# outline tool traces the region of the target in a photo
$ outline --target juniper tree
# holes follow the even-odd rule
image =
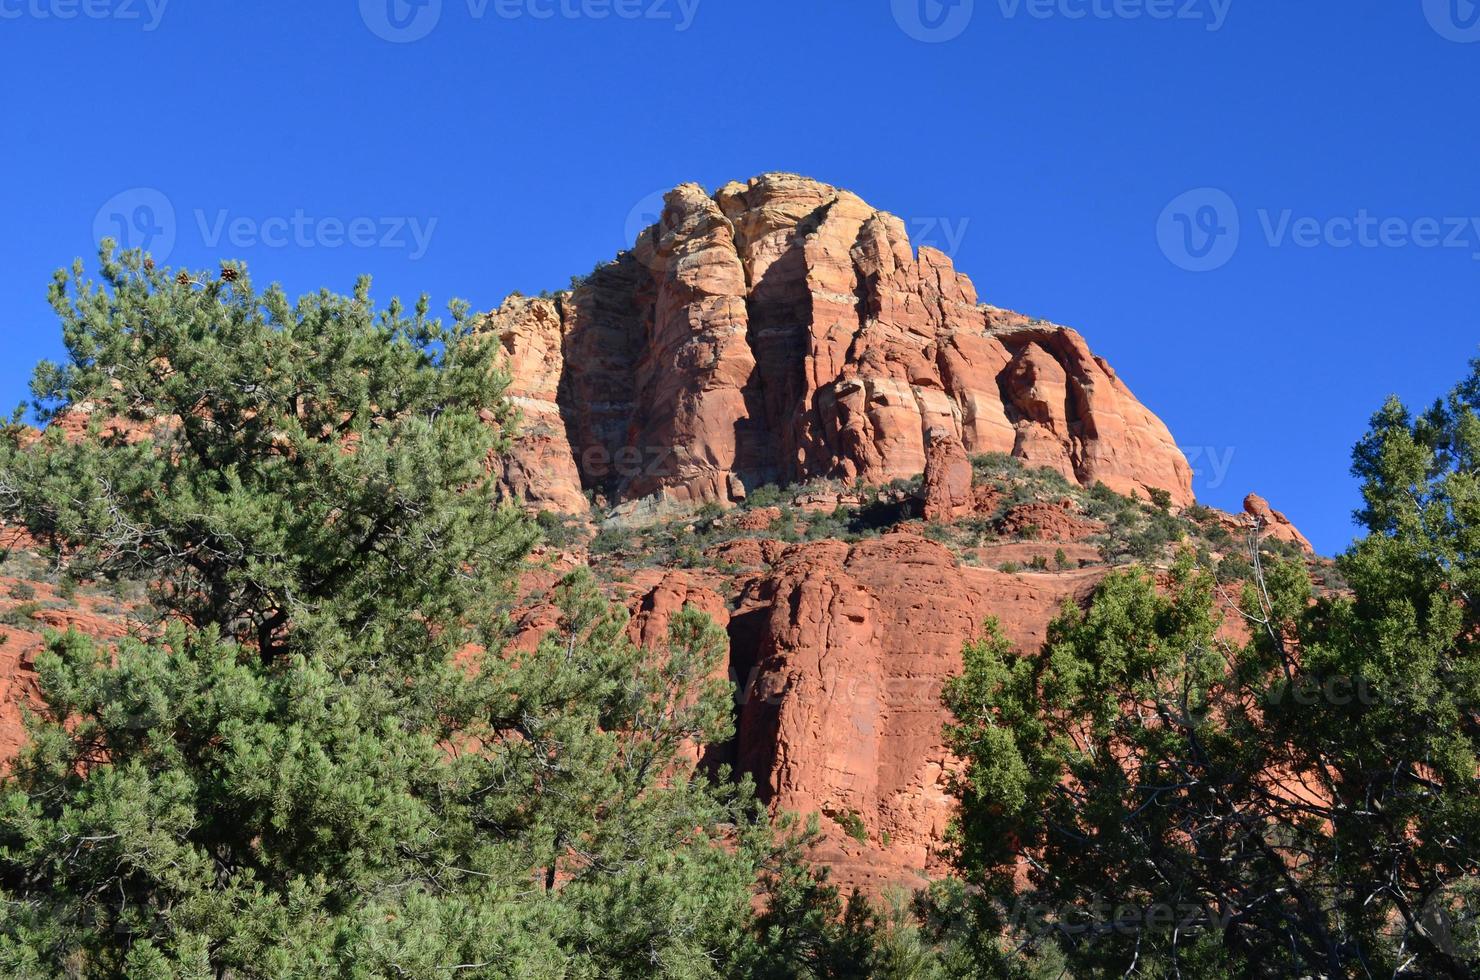
[[[978,943],[978,967],[1006,975],[1054,959],[1076,975],[1229,976],[1473,976],[1480,967],[1477,884],[1480,867],[1480,617],[1474,599],[1480,586],[1480,367],[1467,381],[1418,418],[1390,400],[1353,455],[1366,506],[1357,515],[1367,532],[1338,563],[1351,591],[1315,596],[1303,562],[1268,560],[1253,547],[1249,583],[1233,609],[1210,576],[1183,559],[1167,583],[1138,570],[1109,576],[1086,609],[1067,606],[1038,656],[1019,656],[996,634],[966,647],[964,674],[948,688],[951,745],[968,763],[957,787],[961,810],[953,857],[962,876],[981,890],[968,909],[978,936],[1005,936],[1006,943]],[[1250,639],[1236,643],[1218,629],[1225,614],[1242,620]]]
[[[589,576],[575,575],[557,589],[560,625],[531,648],[506,645],[512,578],[536,535],[529,521],[496,501],[487,466],[513,422],[494,346],[483,341],[460,305],[447,323],[428,317],[427,302],[377,311],[362,280],[350,298],[322,292],[291,302],[278,287],[256,293],[242,267],[178,274],[104,243],[100,285],[86,280],[80,263],[50,289],[68,354],[65,364],[40,366],[33,388],[42,417],[92,420],[30,440],[13,424],[0,437],[0,518],[23,523],[80,574],[147,581],[159,617],[116,644],[55,635],[36,662],[40,693],[24,750],[0,785],[0,972],[19,977],[717,976],[745,968],[757,881],[779,882],[795,869],[801,842],[770,825],[746,784],[709,783],[690,765],[690,746],[728,736],[729,698],[712,680],[726,637],[700,614],[678,614],[661,657],[627,640],[624,613],[602,600]]]

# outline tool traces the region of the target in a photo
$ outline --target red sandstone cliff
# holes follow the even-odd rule
[[[694,503],[739,501],[758,485],[831,477],[877,484],[922,473],[933,428],[959,441],[968,453],[1005,452],[1089,486],[1098,480],[1121,492],[1166,489],[1178,506],[1192,503],[1191,471],[1167,429],[1072,330],[981,305],[971,282],[935,249],[913,250],[903,222],[848,193],[803,177],[772,173],[709,194],[694,184],[670,192],[660,221],[614,262],[599,268],[575,291],[544,299],[511,298],[485,321],[508,353],[526,423],[504,481],[512,494],[534,506],[583,514],[588,491],[625,516],[672,513]]]
[[[940,868],[934,849],[950,816],[940,688],[960,667],[960,647],[993,616],[1024,651],[1036,651],[1064,599],[1085,600],[1116,558],[1095,542],[1106,527],[1059,491],[1018,502],[998,517],[999,491],[973,479],[972,454],[1005,452],[1085,486],[1101,481],[1123,493],[1165,489],[1177,506],[1193,503],[1189,468],[1166,428],[1073,331],[979,304],[974,288],[939,251],[912,251],[902,222],[844,191],[791,175],[769,175],[710,194],[691,184],[670,193],[660,223],[572,292],[542,299],[511,298],[483,324],[505,349],[522,420],[513,454],[498,464],[505,489],[533,507],[586,517],[589,493],[628,523],[684,512],[700,502],[738,503],[762,485],[825,478],[878,485],[923,474],[916,512],[905,513],[878,537],[786,543],[772,532],[784,509],[761,506],[723,516],[740,535],[707,549],[701,563],[674,561],[628,573],[642,553],[596,556],[577,543],[551,560],[560,568],[589,560],[633,613],[633,639],[658,647],[671,614],[694,603],[729,631],[739,730],[732,744],[707,748],[705,758],[750,773],[776,807],[826,816],[819,855],[845,884],[915,883]],[[29,560],[0,569],[0,761],[20,745],[19,711],[35,688],[31,666],[43,626],[73,623],[99,636],[120,636],[122,606],[89,591],[70,601],[40,583],[26,602]],[[940,524],[995,522],[988,542],[963,550],[926,539],[915,516]],[[1259,526],[1269,536],[1303,545],[1298,531],[1261,499],[1250,497],[1247,517],[1224,517],[1227,531]],[[864,500],[851,488],[788,499],[786,513],[806,520]],[[538,597],[555,573],[544,569],[527,574],[526,642],[553,623]],[[0,525],[0,552],[30,553],[36,543]]]

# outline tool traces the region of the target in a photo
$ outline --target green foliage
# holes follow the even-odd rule
[[[608,526],[600,529],[588,548],[593,555],[608,555],[617,554],[628,549],[632,546],[632,534],[627,529],[614,526]]]
[[[945,692],[954,717],[947,740],[968,765],[955,786],[962,814],[952,834],[953,859],[964,880],[981,891],[965,904],[980,929],[1006,936],[1014,954],[1004,962],[1000,948],[973,948],[970,956],[984,974],[1018,973],[1058,958],[1071,975],[1297,976],[1470,976],[1480,969],[1480,721],[1480,615],[1471,599],[1480,585],[1480,369],[1421,417],[1390,401],[1354,453],[1368,532],[1338,564],[1352,594],[1314,596],[1304,562],[1254,549],[1243,560],[1241,610],[1252,636],[1240,646],[1219,635],[1223,607],[1214,578],[1184,555],[1162,589],[1143,571],[1107,577],[1086,610],[1066,605],[1039,657],[1018,656],[995,631],[964,650],[964,672]],[[1090,496],[1108,516],[1130,510],[1097,488]]]
[[[25,602],[35,599],[36,595],[36,590],[31,584],[19,581],[12,584],[7,591],[8,598]]]
[[[398,302],[377,313],[364,278],[351,298],[323,292],[292,303],[276,286],[259,295],[240,269],[218,277],[152,268],[135,252],[116,257],[110,247],[102,253],[102,286],[84,279],[81,264],[55,278],[50,293],[70,359],[66,365],[41,364],[33,384],[40,416],[83,404],[93,406],[91,438],[70,443],[54,428],[37,444],[0,455],[0,510],[18,515],[40,538],[68,549],[77,574],[162,581],[162,603],[197,627],[256,644],[265,659],[287,655],[286,624],[298,632],[370,629],[360,643],[410,649],[426,628],[417,615],[449,619],[487,600],[499,577],[464,575],[467,565],[509,571],[533,538],[515,510],[497,508],[482,466],[488,452],[501,448],[496,428],[480,422],[480,409],[509,419],[495,350],[476,338],[464,306],[456,305],[450,326],[428,318],[425,298],[409,315]],[[102,432],[103,419],[121,419],[154,429],[154,438],[130,446]]]
[[[975,482],[983,484],[1006,477],[1014,477],[1023,473],[1025,468],[1021,459],[1006,453],[995,452],[973,456],[971,460]]]
[[[1029,468],[1017,457],[1002,453],[988,453],[972,457],[973,481],[976,485],[993,487],[1003,496],[993,517],[1000,519],[1017,506],[1042,500],[1055,500],[1079,495],[1081,490],[1053,468]]]
[[[758,509],[780,505],[782,501],[782,488],[775,484],[768,484],[748,490],[745,501],[746,509]]]
[[[582,537],[582,526],[581,522],[557,513],[546,510],[542,510],[537,513],[535,520],[545,543],[557,548],[567,547],[579,541]]]
[[[770,524],[767,529],[769,533],[778,539],[785,542],[795,542],[801,539],[797,524],[797,514],[790,506],[782,506],[779,515]]]
[[[178,276],[105,245],[102,287],[60,274],[52,290],[70,360],[38,370],[35,390],[44,415],[95,405],[97,420],[81,440],[0,441],[0,518],[20,521],[92,572],[152,580],[165,625],[104,647],[75,633],[53,636],[36,663],[41,695],[26,747],[0,783],[0,974],[21,977],[731,976],[760,963],[793,970],[803,952],[758,941],[757,887],[821,922],[820,956],[845,935],[806,904],[827,899],[825,886],[797,863],[805,836],[772,824],[747,782],[711,781],[693,769],[690,747],[730,737],[732,699],[719,673],[728,638],[705,617],[688,609],[672,618],[666,650],[646,652],[628,640],[626,612],[605,602],[588,573],[565,578],[554,593],[559,625],[532,648],[504,649],[513,576],[539,531],[516,511],[496,506],[485,463],[507,427],[484,425],[479,412],[510,419],[494,349],[471,330],[461,307],[447,326],[394,305],[377,314],[363,281],[351,299],[321,292],[292,304],[276,289],[255,293],[242,269]],[[150,434],[132,444],[105,434],[102,418],[135,421]]]
[[[0,620],[14,627],[25,629],[32,628],[34,620],[41,610],[40,604],[32,601],[22,603],[7,610],[4,614],[0,614]]]
[[[849,810],[832,815],[833,820],[852,838],[861,843],[868,843],[869,835],[861,815],[855,810]]]

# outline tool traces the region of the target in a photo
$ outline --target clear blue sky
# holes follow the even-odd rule
[[[847,187],[907,220],[918,238],[949,249],[989,302],[1077,326],[1197,457],[1203,499],[1233,509],[1253,489],[1287,512],[1329,554],[1349,542],[1356,489],[1347,473],[1349,448],[1388,392],[1426,403],[1458,379],[1477,347],[1480,288],[1480,7],[1468,0],[974,0],[512,0],[367,0],[204,3],[181,0],[0,0],[0,130],[4,135],[0,252],[0,400],[19,401],[31,364],[59,347],[44,292],[52,269],[92,253],[95,230],[123,225],[172,247],[169,262],[209,266],[225,255],[246,259],[259,283],[348,290],[357,272],[373,273],[379,298],[429,291],[439,307],[454,295],[488,308],[509,291],[560,287],[621,247],[650,193],[689,179],[711,186],[768,170],[795,170]]]

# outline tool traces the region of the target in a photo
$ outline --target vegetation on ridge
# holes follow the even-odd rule
[[[53,636],[35,664],[41,690],[27,745],[0,783],[0,972],[15,977],[630,976],[800,976],[848,947],[838,896],[799,861],[806,831],[768,816],[747,783],[696,772],[687,747],[728,737],[729,691],[711,680],[727,638],[698,612],[677,614],[660,658],[626,638],[626,613],[601,598],[588,574],[570,575],[557,590],[559,625],[531,650],[505,648],[512,579],[537,532],[522,514],[496,505],[484,462],[503,447],[479,413],[508,414],[495,357],[455,306],[448,325],[396,304],[378,312],[363,280],[350,298],[323,292],[291,303],[276,287],[258,294],[241,268],[178,274],[104,246],[101,285],[60,273],[51,289],[70,359],[37,370],[36,403],[47,416],[92,407],[85,433],[29,440],[14,426],[0,443],[0,515],[65,553],[79,574],[147,580],[162,617],[109,647],[72,632]],[[138,423],[136,438],[109,435],[103,418]]]
[[[818,829],[769,812],[748,780],[698,766],[695,749],[734,734],[724,632],[691,608],[674,615],[662,650],[641,650],[588,571],[560,577],[553,627],[513,645],[515,580],[536,540],[587,544],[569,521],[499,506],[486,463],[507,448],[506,378],[458,305],[446,324],[395,303],[377,310],[363,281],[351,296],[255,291],[241,266],[181,273],[105,247],[99,286],[78,267],[52,284],[69,360],[37,370],[36,409],[65,422],[38,438],[16,422],[0,425],[0,524],[21,525],[57,559],[0,552],[0,617],[30,628],[69,607],[131,615],[130,635],[109,643],[53,632],[35,663],[40,690],[25,747],[0,780],[0,972],[15,977],[646,977],[1471,976],[1480,970],[1480,629],[1472,597],[1480,587],[1480,366],[1443,401],[1416,418],[1395,401],[1381,409],[1354,455],[1366,535],[1337,563],[1342,589],[1316,588],[1298,547],[1256,540],[1250,549],[1217,513],[1083,487],[1000,454],[973,460],[979,513],[950,523],[919,519],[919,479],[882,487],[755,488],[745,507],[641,528],[604,528],[589,545],[597,572],[641,562],[733,570],[725,546],[742,538],[860,540],[898,526],[915,528],[969,563],[1016,555],[1037,572],[1110,564],[1090,602],[1064,605],[1041,650],[1017,651],[993,628],[963,649],[963,671],[945,690],[959,814],[946,843],[954,875],[916,894],[844,899],[803,856]],[[859,810],[825,811],[851,847],[888,847]],[[1061,541],[1030,522],[1061,517],[1083,537]]]

